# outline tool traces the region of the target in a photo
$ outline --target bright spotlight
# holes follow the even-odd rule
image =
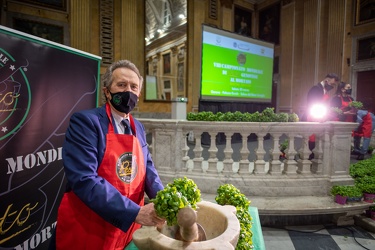
[[[327,113],[327,107],[324,105],[320,104],[316,104],[312,106],[310,110],[310,114],[311,118],[315,119],[320,120],[326,117]]]

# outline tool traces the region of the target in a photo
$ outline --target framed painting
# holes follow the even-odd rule
[[[238,34],[251,37],[252,33],[251,34],[252,20],[252,12],[243,8],[236,6],[234,8],[234,32]]]
[[[168,54],[164,54],[163,57],[163,73],[166,74],[170,74],[171,72],[171,65],[170,58],[171,60],[170,55],[170,53],[166,53]]]
[[[184,63],[179,63],[178,66],[177,84],[177,91],[179,92],[183,92],[184,90],[185,81],[184,80]]]
[[[355,9],[356,10],[355,15],[355,25],[360,25],[365,23],[374,22],[375,20],[375,0],[356,0],[355,3],[356,4]]]
[[[163,85],[164,89],[169,89],[167,90],[171,89],[171,81],[169,80],[164,80],[164,87]]]
[[[65,22],[58,21],[30,15],[22,14],[24,13],[9,12],[6,16],[6,25],[10,28],[24,32],[28,34],[43,38],[51,41],[70,46],[70,35],[68,31],[69,29],[69,24]]]
[[[18,0],[16,1],[26,3],[42,7],[50,8],[66,12],[67,10],[67,0]]]
[[[356,57],[357,62],[365,61],[370,60],[374,60],[375,58],[375,35],[367,37],[358,39],[357,42],[357,53]]]
[[[172,92],[171,88],[172,88],[171,84],[171,80],[164,80],[163,85],[164,85],[162,97],[163,100],[167,100],[170,101],[171,99],[171,90]]]
[[[269,42],[271,42],[277,45],[279,44],[280,32],[280,3],[278,3],[266,8],[259,11],[259,25],[258,29],[259,39]]]
[[[13,17],[13,25],[12,25],[14,29],[27,33],[38,37],[46,39],[57,43],[64,44],[64,27],[47,23],[44,23],[15,17],[14,19]]]

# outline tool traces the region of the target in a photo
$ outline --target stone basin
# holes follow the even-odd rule
[[[174,239],[173,234],[176,230],[176,226],[171,227],[166,225],[159,229],[155,227],[144,226],[133,233],[133,241],[139,250],[155,249],[162,250],[172,249],[201,250],[216,250],[223,249],[227,250],[234,249],[237,244],[240,231],[240,225],[236,215],[236,208],[233,206],[223,206],[207,201],[202,201],[197,204],[197,223],[202,226],[206,234],[206,241],[186,242]]]

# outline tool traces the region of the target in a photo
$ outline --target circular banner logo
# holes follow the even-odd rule
[[[29,83],[25,73],[29,64],[26,59],[21,60],[17,60],[4,50],[0,48],[0,141],[8,137],[17,131],[17,130],[23,123],[29,112],[31,104],[31,92]]]

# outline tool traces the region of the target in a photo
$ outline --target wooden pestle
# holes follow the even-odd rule
[[[177,215],[177,222],[179,226],[179,233],[183,241],[190,242],[198,240],[199,236],[199,232],[197,222],[196,224],[197,218],[196,210],[195,212],[191,207],[186,207],[181,209],[180,209]],[[177,234],[176,239],[179,238]]]

